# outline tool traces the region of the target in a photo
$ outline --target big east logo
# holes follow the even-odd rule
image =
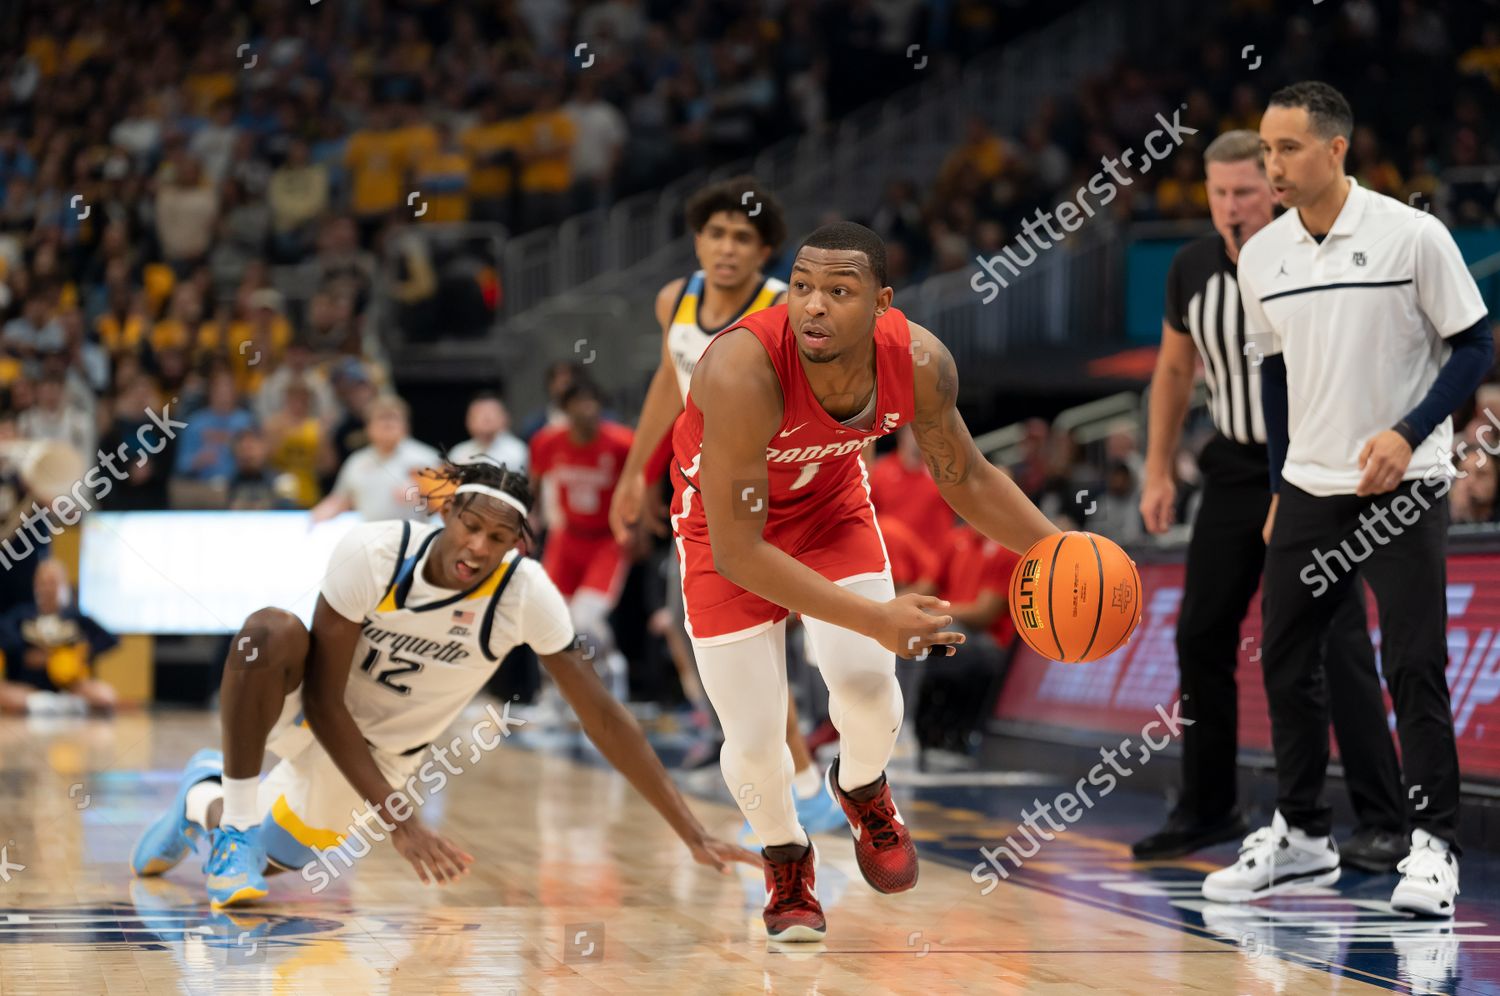
[[[1021,621],[1029,629],[1037,630],[1043,627],[1035,607],[1035,590],[1037,578],[1040,572],[1040,558],[1031,558],[1023,563],[1020,569],[1018,609]]]

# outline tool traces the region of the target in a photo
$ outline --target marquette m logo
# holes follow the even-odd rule
[[[1040,570],[1040,558],[1031,558],[1022,565],[1019,586],[1020,599],[1018,603],[1021,621],[1025,627],[1032,630],[1041,629],[1042,625],[1035,604],[1035,589]]]
[[[1352,255],[1354,265],[1364,267],[1368,261],[1365,253],[1361,251],[1355,251]]]

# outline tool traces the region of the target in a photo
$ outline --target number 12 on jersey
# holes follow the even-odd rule
[[[392,666],[385,668],[377,673],[376,668],[381,656],[381,650],[372,647],[360,665],[360,671],[372,675],[377,682],[402,695],[410,695],[410,686],[391,680],[398,676],[419,673],[424,666],[421,661],[397,657],[393,654],[390,659]]]

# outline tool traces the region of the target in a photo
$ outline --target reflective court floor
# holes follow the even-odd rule
[[[929,774],[894,761],[891,780],[924,862],[917,889],[900,896],[878,896],[861,881],[846,830],[821,836],[818,890],[830,923],[826,941],[813,945],[768,946],[760,918],[764,886],[752,867],[724,876],[696,865],[655,813],[574,734],[519,731],[494,750],[475,751],[423,808],[423,817],[478,858],[468,878],[454,887],[423,886],[388,844],[378,844],[320,891],[297,874],[274,877],[267,901],[231,914],[213,914],[202,891],[201,851],[160,880],[133,880],[126,861],[137,834],[171,799],[180,767],[196,748],[218,744],[217,719],[207,713],[165,712],[107,720],[0,719],[0,994],[317,993],[964,993],[1500,993],[1500,855],[1466,852],[1457,919],[1435,923],[1392,914],[1386,903],[1395,878],[1347,872],[1336,888],[1251,906],[1208,905],[1197,893],[1202,874],[1233,857],[1233,845],[1188,860],[1141,865],[1129,862],[1127,842],[1160,822],[1161,801],[1121,787],[1001,877],[984,872],[979,849],[1015,840],[1022,812],[1066,785],[1028,772]],[[702,822],[728,838],[743,824],[714,768],[681,777]],[[665,732],[658,743],[669,760],[682,744]]]

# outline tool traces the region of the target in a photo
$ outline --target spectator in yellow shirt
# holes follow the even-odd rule
[[[350,175],[350,207],[359,223],[362,241],[368,245],[387,215],[401,205],[403,197],[404,164],[401,156],[398,136],[390,126],[390,109],[384,105],[376,105],[371,110],[367,125],[351,134],[346,142],[344,161]]]
[[[462,132],[462,145],[471,162],[470,193],[473,200],[472,216],[479,220],[496,222],[510,226],[514,225],[511,204],[518,168],[517,149],[522,137],[518,119],[500,119],[501,108],[498,100],[492,97],[486,100],[481,108],[480,122]]]
[[[1500,90],[1500,25],[1491,23],[1485,25],[1482,31],[1480,43],[1464,52],[1459,60],[1458,67],[1461,74],[1468,75],[1476,75],[1485,77],[1493,89]]]
[[[1155,192],[1158,213],[1165,219],[1188,219],[1208,216],[1208,206],[1205,183],[1199,173],[1196,156],[1177,156],[1173,163],[1171,175],[1163,179],[1158,185]]]
[[[66,71],[73,71],[89,60],[106,51],[108,36],[97,14],[90,14],[85,16],[76,33],[69,41],[63,53],[63,66]]]
[[[421,196],[418,204],[425,201],[427,206],[419,220],[429,223],[458,222],[467,220],[469,216],[469,189],[471,166],[469,158],[460,147],[452,129],[446,125],[439,125],[436,130],[439,144],[435,149],[420,154],[413,172],[413,189],[419,191]]]
[[[292,337],[291,326],[282,313],[283,303],[282,295],[273,288],[262,288],[249,293],[247,300],[247,316],[230,324],[226,332],[219,325],[205,325],[198,343],[200,353],[220,352],[228,359],[234,376],[236,391],[243,396],[252,395],[258,391],[265,374],[280,362]]]
[[[942,165],[939,178],[939,188],[945,190],[950,189],[967,167],[972,167],[981,183],[988,183],[1000,177],[1009,164],[1010,159],[1003,139],[992,130],[982,117],[973,114],[967,122],[964,142],[949,154]]]
[[[203,314],[203,304],[196,285],[185,282],[177,285],[173,292],[167,314],[153,326],[150,339],[152,350],[158,353],[167,350],[190,350],[199,337]]]
[[[396,105],[393,117],[392,137],[402,176],[401,202],[400,209],[404,211],[408,210],[409,195],[418,189],[413,183],[419,161],[439,148],[439,137],[437,129],[428,119],[426,110],[422,104],[414,100]],[[416,203],[412,202],[410,210],[416,211]]]
[[[327,438],[326,426],[312,411],[312,392],[306,383],[295,381],[287,386],[282,407],[267,419],[263,427],[270,452],[270,463],[276,471],[289,475],[296,481],[296,502],[300,508],[311,508],[322,496],[318,482],[320,473],[330,474],[334,471],[332,450]]]
[[[571,166],[572,147],[575,140],[575,127],[571,117],[560,108],[560,90],[546,86],[534,89],[536,110],[519,121],[518,157],[521,164],[520,181],[524,222],[527,229],[557,222],[565,216],[571,204],[572,173]]]
[[[58,560],[48,559],[37,565],[33,580],[34,600],[9,609],[0,619],[0,649],[3,653],[3,667],[0,671],[0,713],[20,713],[47,708],[43,700],[54,699],[59,693],[77,696],[88,710],[106,713],[114,709],[118,700],[113,688],[95,677],[91,666],[96,656],[114,647],[119,640],[74,606],[66,570]]]
[[[26,57],[34,63],[39,74],[44,77],[49,77],[57,73],[59,61],[59,48],[55,39],[50,35],[38,30],[27,41],[24,52]]]
[[[441,123],[432,119],[428,107],[418,100],[413,99],[396,105],[394,120],[399,142],[408,169],[423,154],[437,149],[440,142],[439,130]]]
[[[233,97],[237,89],[237,77],[230,68],[231,49],[227,47],[222,52],[216,47],[206,47],[199,50],[193,69],[183,81],[182,89],[190,98],[193,112],[206,117],[215,104]]]
[[[1398,168],[1381,150],[1379,141],[1373,130],[1366,126],[1358,126],[1354,131],[1349,148],[1347,172],[1356,177],[1362,187],[1395,198],[1404,199],[1405,183]]]
[[[146,339],[146,334],[150,324],[148,317],[145,293],[122,286],[111,289],[108,309],[94,320],[94,329],[99,341],[106,351],[113,356],[136,353]]]

